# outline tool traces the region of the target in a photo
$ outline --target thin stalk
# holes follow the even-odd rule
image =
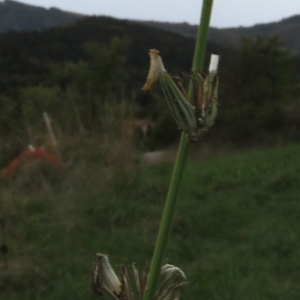
[[[201,16],[199,28],[198,30],[196,43],[194,53],[192,68],[193,71],[202,71],[205,55],[207,42],[209,27],[211,12],[212,10],[213,0],[203,0],[203,3]]]
[[[177,198],[190,147],[190,143],[184,132],[183,134],[182,132],[176,160],[173,171],[164,209],[162,218],[150,267],[148,281],[148,288],[144,295],[143,300],[153,300],[165,252],[167,241],[170,234],[173,217]],[[209,25],[213,2],[213,0],[203,0],[201,18],[197,36],[192,68],[193,71],[202,70],[206,49]],[[192,93],[192,89],[190,84],[189,96],[191,99]]]

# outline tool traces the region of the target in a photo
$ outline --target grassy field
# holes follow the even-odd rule
[[[5,220],[5,230],[8,248],[8,268],[0,267],[0,287],[1,299],[62,300],[97,299],[89,289],[91,266],[95,252],[107,253],[113,266],[123,263],[125,259],[130,263],[134,261],[140,270],[152,253],[173,165],[165,164],[136,168],[128,175],[105,180],[105,172],[92,162],[82,162],[69,168],[65,173],[59,174],[35,163],[28,164],[19,171],[15,179],[8,183],[1,182],[0,217]],[[208,300],[226,299],[237,300],[277,300],[300,300],[300,294],[300,155],[300,144],[286,147],[229,154],[223,157],[193,160],[187,167],[174,221],[173,231],[169,242],[167,254],[168,262],[182,268],[191,284],[183,289],[183,299]]]

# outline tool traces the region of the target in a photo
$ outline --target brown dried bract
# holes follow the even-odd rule
[[[143,91],[147,92],[151,90],[152,86],[158,79],[161,73],[161,72],[165,71],[161,58],[159,54],[159,51],[155,49],[151,49],[149,52],[150,58],[150,67],[149,72],[147,77],[146,82],[142,88]]]

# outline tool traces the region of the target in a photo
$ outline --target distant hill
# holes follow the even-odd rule
[[[209,39],[219,44],[228,43],[234,45],[238,44],[242,36],[254,37],[258,35],[271,36],[277,35],[284,44],[293,52],[300,55],[300,15],[296,15],[277,22],[275,22],[264,24],[259,24],[249,27],[226,28],[222,29],[214,28],[210,28]],[[187,23],[171,23],[165,22],[143,21],[139,22],[146,25],[171,31],[190,37],[196,37],[198,26],[196,25],[191,25]]]
[[[132,84],[139,87],[143,84],[149,68],[149,49],[154,48],[159,49],[163,55],[166,68],[170,71],[180,70],[189,71],[191,66],[195,42],[193,38],[180,35],[176,33],[154,28],[126,20],[120,20],[108,17],[87,17],[66,26],[51,28],[40,31],[22,31],[8,32],[0,34],[0,94],[5,91],[10,87],[18,88],[33,84],[39,84],[48,76],[49,72],[48,67],[49,63],[57,63],[67,61],[77,62],[86,60],[86,53],[84,47],[87,43],[92,42],[108,45],[114,36],[128,40],[130,45],[127,56],[127,70]],[[208,44],[208,53],[220,53],[223,47],[210,42]]]
[[[40,7],[25,4],[15,1],[10,0],[6,0],[0,3],[0,33],[10,31],[24,31],[41,30],[47,28],[60,26],[72,23],[84,17],[84,15],[77,14],[63,11],[56,8],[52,8],[48,9]]]
[[[5,0],[0,3],[0,33],[10,31],[27,31],[38,30],[65,25],[78,21],[87,16],[60,10],[56,8],[47,9],[42,7],[33,6],[10,0]],[[259,35],[271,36],[278,35],[281,41],[293,52],[298,55],[300,54],[300,14],[275,22],[264,24],[259,24],[249,27],[226,28],[222,29],[210,27],[209,39],[215,43],[220,44],[229,44],[234,46],[238,44],[242,36],[246,36],[253,37]],[[148,26],[175,32],[187,37],[196,37],[198,26],[185,23],[176,23],[149,21],[140,21],[128,20],[134,22],[141,23]]]

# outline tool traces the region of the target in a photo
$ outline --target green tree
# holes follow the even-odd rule
[[[78,62],[72,62],[66,61],[62,63],[51,64],[52,82],[59,83],[63,90],[67,93],[71,90],[76,92],[79,96],[75,100],[75,104],[82,116],[86,127],[93,126],[101,111],[101,108],[106,100],[119,96],[124,90],[127,83],[127,73],[125,69],[126,56],[125,54],[129,44],[127,39],[122,39],[118,37],[113,37],[109,45],[102,44],[97,42],[88,42],[84,47],[86,55],[86,59]]]
[[[126,56],[126,52],[128,48],[128,40],[117,37],[113,37],[109,45],[108,46],[95,42],[91,42],[85,45],[85,50],[89,57],[87,63],[89,67],[90,73],[90,77],[87,86],[89,90],[92,94],[104,97],[111,93],[115,90],[120,90],[124,89],[127,77],[125,68]]]
[[[223,122],[229,124],[233,124],[231,130],[235,138],[244,139],[250,139],[256,137],[262,133],[272,132],[281,130],[286,119],[284,112],[284,108],[288,103],[290,95],[293,80],[294,80],[292,68],[292,57],[288,50],[285,49],[277,36],[269,38],[262,36],[258,36],[254,39],[244,37],[241,42],[240,48],[234,63],[232,75],[230,82],[235,88],[233,98],[231,105],[227,107],[227,111]],[[237,125],[241,130],[236,131]]]
[[[244,99],[251,99],[256,105],[260,105],[269,100],[276,102],[280,101],[287,97],[291,81],[291,59],[290,52],[283,47],[283,45],[276,36],[269,38],[262,36],[257,36],[255,40],[244,36],[242,40],[240,49],[240,53],[237,64],[237,80],[239,91]]]

